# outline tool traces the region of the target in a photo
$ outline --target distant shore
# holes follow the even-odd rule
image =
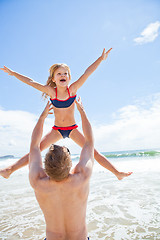
[[[0,156],[0,160],[1,159],[4,158],[2,159],[14,158],[14,155],[7,155],[3,156]]]

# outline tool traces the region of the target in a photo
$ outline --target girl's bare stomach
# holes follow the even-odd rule
[[[74,111],[71,111],[72,110],[74,109],[70,109],[70,111],[67,109],[67,111],[63,109],[64,110],[60,109],[56,110],[58,109],[54,110],[55,120],[54,126],[55,125],[61,127],[66,127],[71,126],[75,124],[76,124],[74,116]]]

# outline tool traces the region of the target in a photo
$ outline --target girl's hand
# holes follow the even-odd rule
[[[105,52],[105,48],[104,48],[101,56],[102,60],[107,60],[105,59],[109,56],[108,55],[112,49],[111,47],[107,52]]]
[[[51,112],[53,109],[52,103],[48,103],[50,102],[48,101],[46,106],[44,110],[41,115],[42,118],[43,116],[45,119],[48,115],[49,114],[53,114],[53,112]]]
[[[10,69],[4,66],[4,68],[0,68],[0,70],[2,70],[7,73],[9,74],[7,75],[13,75],[13,71]]]

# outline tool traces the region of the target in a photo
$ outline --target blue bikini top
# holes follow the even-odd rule
[[[70,107],[75,100],[76,99],[76,95],[72,96],[70,96],[69,88],[67,86],[68,95],[69,93],[69,98],[65,100],[61,100],[57,99],[57,87],[56,90],[56,98],[52,99],[50,98],[51,101],[54,107],[55,106],[57,108],[66,108]]]

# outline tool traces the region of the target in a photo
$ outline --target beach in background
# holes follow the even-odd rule
[[[160,151],[154,150],[146,151],[130,151],[122,152],[104,153],[117,168],[122,171],[131,171],[135,172],[131,176],[120,181],[111,173],[103,168],[96,162],[95,163],[90,185],[90,192],[88,201],[87,218],[88,234],[92,240],[136,240],[143,239],[156,240],[160,239],[160,179]],[[37,203],[32,189],[29,183],[28,176],[28,166],[14,173],[8,180],[0,178],[0,240],[22,240],[27,239],[42,240],[45,236],[45,225],[42,213]],[[0,157],[0,168],[7,166],[18,159],[8,155],[8,157]],[[79,161],[79,155],[72,155],[73,166]]]

